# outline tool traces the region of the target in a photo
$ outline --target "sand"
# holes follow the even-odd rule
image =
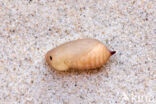
[[[0,3],[0,104],[133,104],[156,104],[156,4],[155,0],[110,0],[112,1],[104,0],[60,0],[1,0]],[[99,39],[102,42],[110,49],[116,51],[117,53],[111,57],[109,61],[101,69],[84,72],[67,72],[61,73],[49,68],[45,61],[45,55],[47,51],[65,42],[76,39],[89,38]]]

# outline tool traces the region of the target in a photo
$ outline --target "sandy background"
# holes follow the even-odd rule
[[[156,0],[110,0],[112,1],[105,0],[60,0],[0,0],[0,104],[133,104],[156,104]],[[103,42],[109,49],[117,51],[117,52],[101,70],[97,70],[89,72],[77,72],[59,73],[49,68],[45,62],[44,56],[48,50],[68,41],[81,38],[85,38],[87,37],[94,38]],[[107,70],[108,76],[106,73]]]

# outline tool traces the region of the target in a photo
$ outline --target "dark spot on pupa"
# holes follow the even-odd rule
[[[50,56],[50,60],[52,60],[52,56]]]

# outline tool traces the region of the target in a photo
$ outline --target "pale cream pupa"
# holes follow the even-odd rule
[[[101,67],[106,63],[110,56],[111,56],[116,53],[115,51],[111,51],[101,42],[99,40],[87,38],[88,39],[80,39],[71,41],[61,45],[47,52],[46,56],[45,54],[46,61],[49,65],[49,66],[58,71],[66,71],[70,69],[77,70],[82,70],[93,69]]]

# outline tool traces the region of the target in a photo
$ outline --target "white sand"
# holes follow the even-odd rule
[[[94,0],[94,2],[87,0],[81,0],[77,2],[73,0],[60,1],[56,0],[33,0],[29,2],[28,0],[0,0],[0,104],[133,104],[156,104],[156,4],[155,0],[111,0],[109,3],[108,0]],[[44,56],[48,50],[68,41],[80,38],[87,38],[85,37],[96,38],[103,42],[109,49],[117,51],[117,52],[101,70],[81,73],[79,72],[59,73],[53,70],[51,70],[45,62]],[[108,77],[106,74],[105,69],[108,73]],[[140,97],[146,98],[144,100]]]

